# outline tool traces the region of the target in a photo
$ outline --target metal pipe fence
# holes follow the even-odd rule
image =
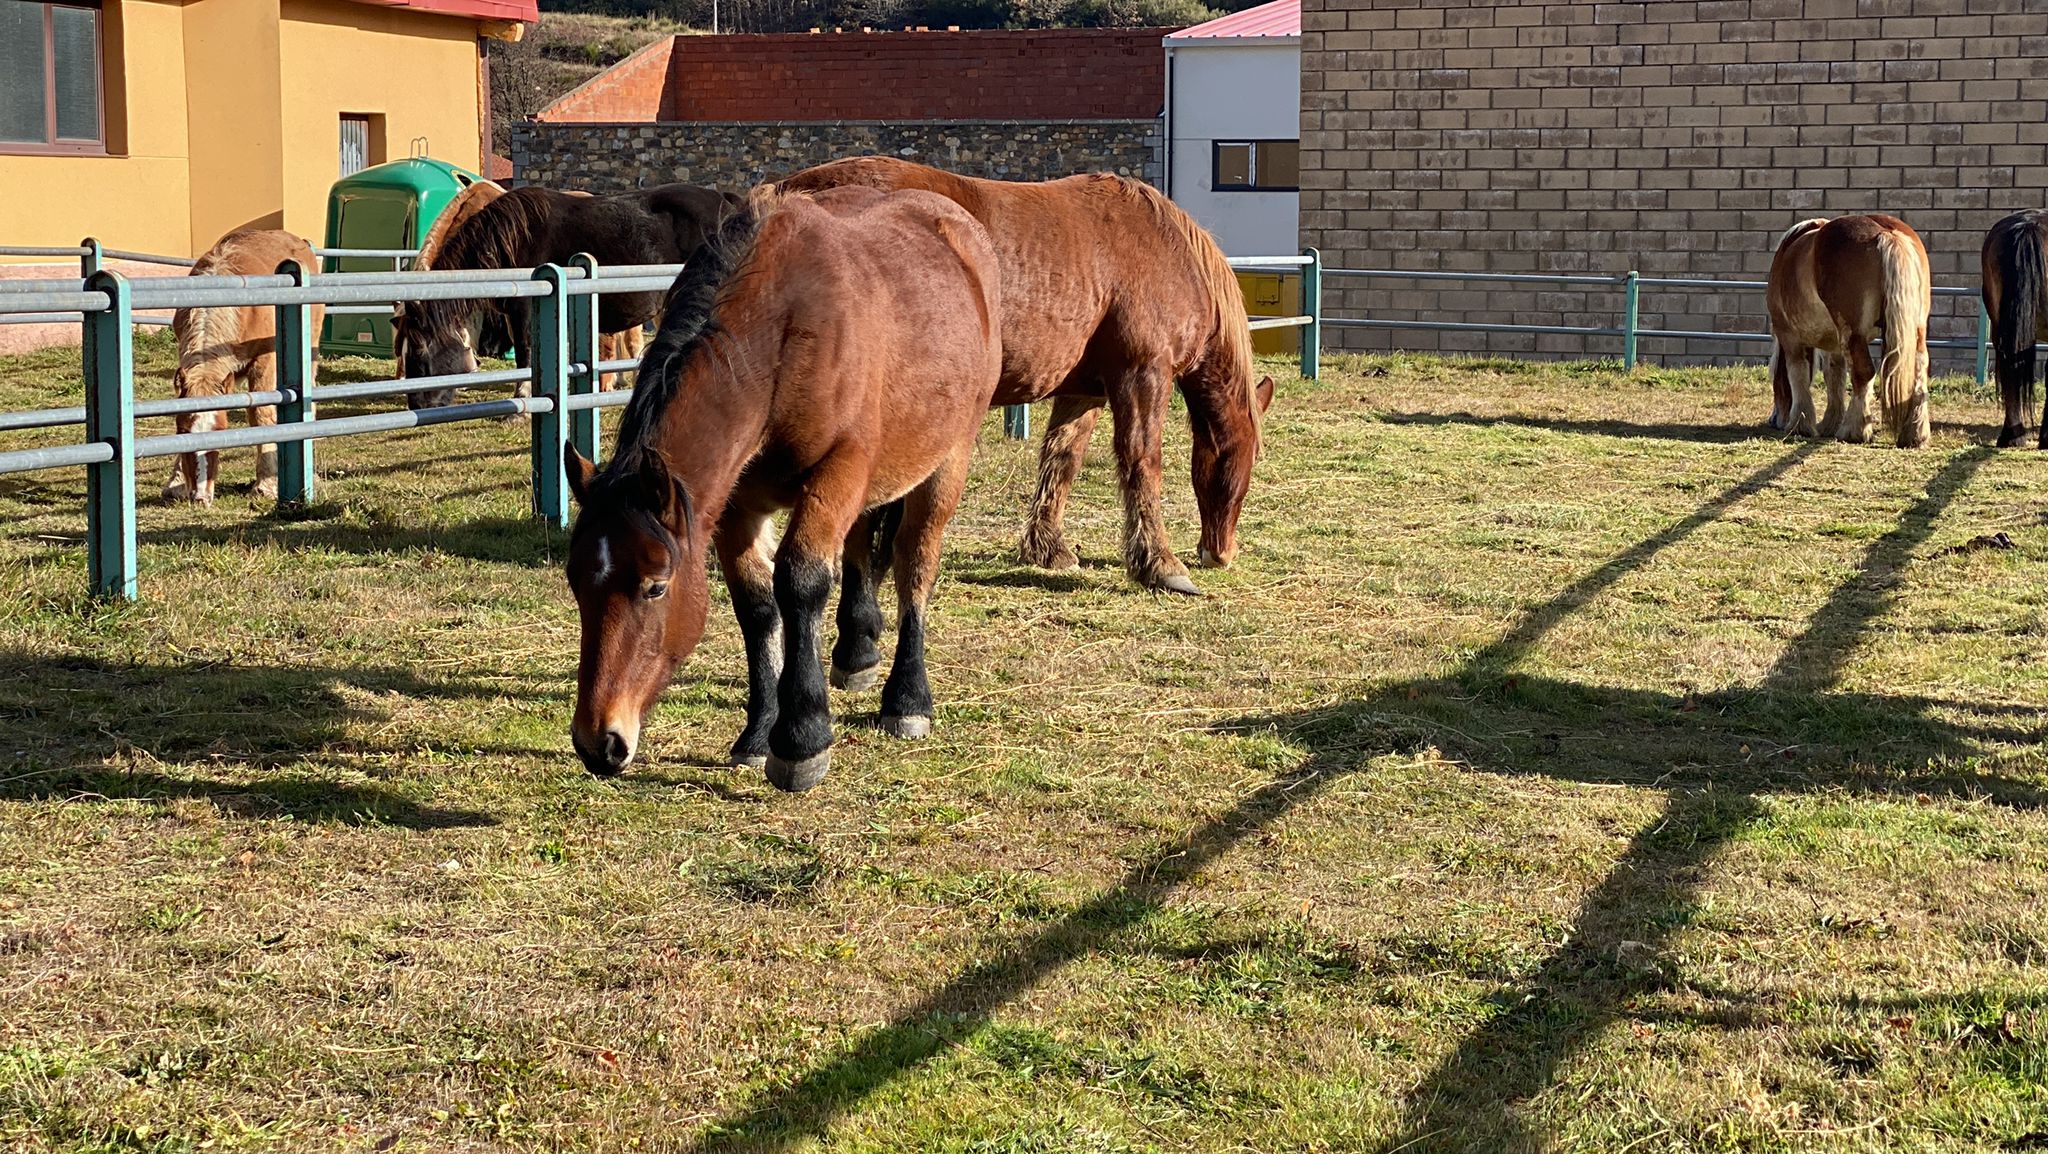
[[[568,448],[597,457],[597,410],[625,404],[629,393],[598,394],[601,374],[634,368],[634,359],[598,360],[597,301],[603,293],[666,291],[680,265],[634,266],[603,270],[589,257],[533,270],[464,270],[449,273],[383,272],[323,274],[287,261],[274,276],[130,278],[86,264],[114,255],[90,242],[75,249],[0,248],[0,255],[71,256],[81,259],[81,277],[0,286],[0,319],[76,320],[83,325],[82,362],[87,395],[84,405],[0,415],[0,433],[84,425],[84,442],[0,452],[0,474],[84,466],[87,480],[86,538],[90,587],[97,596],[131,600],[136,594],[136,469],[138,461],[187,453],[264,445],[277,445],[280,504],[303,504],[313,499],[316,481],[314,445],[320,439],[517,415],[531,416],[532,500],[538,516],[560,527],[570,515],[563,464]],[[396,301],[522,299],[532,301],[529,368],[317,386],[313,381],[313,307],[389,306]],[[277,314],[277,386],[271,390],[198,398],[137,400],[134,385],[134,326],[149,321],[136,310],[239,305],[272,306]],[[529,383],[532,395],[484,400],[426,410],[401,410],[320,418],[320,403],[377,398],[429,389]],[[253,406],[276,406],[277,425],[146,436],[137,433],[138,420]],[[378,251],[349,254],[410,256],[410,252]]]
[[[379,271],[320,274],[289,261],[272,276],[127,278],[98,262],[149,255],[118,253],[89,240],[77,248],[0,247],[0,255],[79,258],[82,276],[0,284],[0,324],[78,320],[83,326],[82,362],[86,389],[85,405],[0,414],[0,433],[84,425],[84,442],[0,452],[0,474],[83,466],[87,473],[86,541],[91,588],[99,596],[131,600],[136,594],[136,462],[190,452],[273,444],[278,447],[280,504],[305,504],[315,493],[315,443],[321,439],[516,415],[531,416],[531,496],[536,516],[559,527],[569,520],[569,500],[563,466],[568,449],[597,459],[597,411],[627,404],[631,389],[599,392],[601,375],[636,368],[635,359],[598,360],[597,303],[603,293],[667,291],[681,265],[600,268],[590,256],[527,270]],[[1634,369],[1643,337],[1767,343],[1769,334],[1644,328],[1639,322],[1641,290],[1762,290],[1763,282],[1615,275],[1489,273],[1327,268],[1313,247],[1299,255],[1232,258],[1232,268],[1295,271],[1302,278],[1299,314],[1251,318],[1252,330],[1300,328],[1300,375],[1318,377],[1323,327],[1559,334],[1622,338],[1625,366]],[[313,310],[377,312],[399,301],[529,299],[529,368],[325,385],[313,384]],[[134,326],[169,320],[136,314],[138,309],[166,310],[211,305],[266,305],[276,310],[278,379],[274,390],[203,398],[137,400],[134,391]],[[1524,283],[1621,290],[1621,323],[1609,326],[1474,323],[1324,315],[1324,278]],[[417,411],[401,410],[321,418],[320,403],[366,400],[431,389],[529,384],[531,394]],[[273,426],[140,437],[139,420],[275,404],[279,422]],[[1977,341],[1929,341],[1931,347],[1978,350],[1978,379],[1984,380],[1989,321],[1980,312]],[[1009,406],[1004,429],[1011,437],[1029,437],[1029,406]],[[325,250],[318,255],[407,258],[410,250]],[[1970,289],[1943,287],[1937,295],[1972,295]]]
[[[1622,338],[1624,367],[1632,371],[1640,360],[1639,341],[1644,338],[1724,341],[1735,344],[1772,342],[1770,333],[1649,328],[1640,325],[1641,295],[1643,289],[1765,291],[1765,281],[1644,276],[1636,271],[1612,275],[1501,273],[1376,269],[1323,268],[1324,277],[1381,280],[1551,285],[1580,289],[1618,289],[1624,294],[1617,326],[1591,326],[1435,321],[1400,318],[1335,317],[1322,321],[1330,327],[1389,330],[1482,332]],[[1980,385],[1987,381],[1990,319],[1979,305],[1976,337],[1970,340],[1929,339],[1928,348],[1975,352],[1975,377]],[[1931,292],[1939,297],[1977,297],[1976,288],[1937,285]]]

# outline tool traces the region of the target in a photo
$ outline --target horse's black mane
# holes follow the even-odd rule
[[[661,416],[678,392],[684,367],[721,332],[712,314],[721,294],[747,259],[761,219],[752,204],[738,208],[687,258],[685,266],[668,293],[659,329],[647,345],[635,381],[634,392],[623,412],[615,454],[599,478],[600,482],[638,475]]]

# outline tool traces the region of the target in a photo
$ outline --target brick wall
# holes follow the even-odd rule
[[[1163,147],[1158,118],[1121,120],[778,123],[656,124],[526,123],[514,127],[512,148],[517,182],[603,193],[679,180],[740,190],[840,156],[892,154],[970,175],[1019,180],[1047,179],[1087,171],[1112,171],[1157,183]]]
[[[2043,0],[1701,0],[1690,2],[1549,3],[1531,0],[1304,0],[1301,234],[1332,266],[1471,271],[1553,271],[1763,278],[1781,230],[1803,218],[1882,210],[1908,220],[1928,242],[1937,284],[1975,287],[1983,231],[2015,208],[2048,205],[2048,3]],[[1331,315],[1527,324],[1616,325],[1620,292],[1338,280],[1326,285]],[[1348,346],[1613,355],[1619,338],[1344,330],[1335,338]],[[1764,331],[1761,293],[1644,291],[1643,327],[1711,331]],[[1646,340],[1643,351],[1693,360],[1760,352],[1761,345]],[[1936,335],[1973,335],[1976,304],[1936,297]]]
[[[538,116],[543,121],[615,122],[648,121],[710,122],[1023,119],[1136,119],[1160,115],[1164,90],[1163,36],[1173,28],[705,36],[681,36],[651,46],[556,102]]]

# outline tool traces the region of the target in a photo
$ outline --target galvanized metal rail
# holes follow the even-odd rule
[[[87,548],[90,585],[96,595],[125,600],[136,596],[136,462],[183,453],[276,444],[280,504],[304,504],[316,493],[314,442],[323,438],[524,414],[531,417],[532,497],[537,515],[559,527],[569,518],[564,462],[568,447],[597,458],[597,410],[625,404],[630,392],[598,393],[600,375],[634,368],[637,361],[597,359],[597,301],[603,293],[666,291],[681,265],[652,265],[600,270],[594,259],[579,257],[569,265],[535,269],[311,274],[311,270],[289,261],[273,276],[130,278],[102,267],[70,279],[0,285],[0,315],[81,320],[85,405],[0,415],[0,432],[85,425],[84,443],[0,452],[0,474],[83,465],[87,471]],[[529,368],[330,385],[313,385],[313,308],[411,300],[518,298],[532,301]],[[219,305],[266,305],[276,309],[278,373],[274,390],[211,397],[138,401],[134,395],[134,329],[140,308],[169,309]],[[319,403],[384,397],[428,388],[529,384],[532,394],[416,411],[403,410],[320,419]],[[138,420],[251,406],[276,405],[279,422],[275,426],[141,436]],[[110,255],[95,245],[73,250],[0,249],[0,255],[77,256],[83,263]]]

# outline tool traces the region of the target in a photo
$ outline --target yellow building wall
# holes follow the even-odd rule
[[[279,21],[276,0],[194,0],[185,6],[186,106],[191,164],[190,214],[193,245],[201,252],[231,230],[247,227],[279,227],[283,197],[282,166],[284,146],[278,49]]]
[[[283,70],[283,226],[319,242],[323,234],[327,194],[339,175],[341,113],[382,115],[385,160],[404,159],[414,138],[426,138],[427,155],[481,172],[477,21],[336,0],[283,0],[281,35]]]
[[[0,244],[71,246],[90,234],[110,247],[192,257],[237,227],[286,227],[318,242],[323,235],[326,195],[339,174],[339,117],[343,112],[384,115],[387,160],[403,158],[414,137],[426,137],[432,156],[481,172],[477,21],[335,0],[106,0],[107,85],[108,156],[0,155]]]
[[[110,145],[125,149],[125,155],[95,156],[0,155],[0,244],[71,246],[90,234],[113,248],[178,255],[192,253],[186,100],[187,76],[184,51],[184,9],[180,4],[139,0],[110,0],[103,11],[108,45],[120,44],[121,76],[108,78],[106,98]]]

